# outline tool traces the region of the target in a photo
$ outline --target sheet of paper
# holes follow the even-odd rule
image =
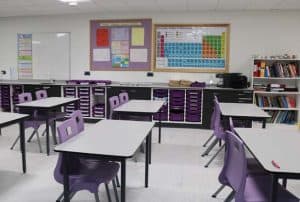
[[[133,27],[131,31],[132,31],[131,41],[131,45],[134,46],[144,46],[144,36],[145,38],[144,28],[142,27]]]
[[[97,29],[96,38],[96,42],[98,47],[105,47],[109,46],[109,30],[105,28],[99,28],[101,29]]]
[[[110,49],[108,48],[105,48],[101,49],[93,49],[93,61],[97,62],[101,62],[110,61]]]
[[[129,28],[111,28],[111,40],[118,41],[128,41],[129,39]]]
[[[127,54],[128,56],[129,52],[129,41],[112,41],[112,46],[111,44],[112,50],[112,54],[117,54],[115,55],[123,54]]]
[[[130,49],[130,62],[148,62],[148,50],[146,49]]]

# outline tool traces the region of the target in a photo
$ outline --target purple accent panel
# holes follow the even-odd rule
[[[118,71],[130,70],[137,71],[149,71],[151,68],[151,63],[152,43],[151,39],[152,33],[152,19],[134,19],[130,20],[91,20],[90,23],[90,69],[95,71],[100,70],[113,71],[117,70]],[[111,46],[112,42],[111,35],[111,29],[116,27],[121,28],[129,28],[130,35],[129,40],[129,51],[131,48],[142,49],[148,49],[148,55],[147,62],[130,62],[130,50],[129,53],[129,66],[120,68],[112,67],[112,61],[104,62],[98,62],[93,61],[93,49],[104,48],[109,48],[111,53]],[[143,27],[145,36],[144,39],[144,46],[131,46],[131,27]],[[107,28],[109,31],[109,47],[101,46],[103,47],[97,47],[96,36],[98,28]],[[141,23],[141,26],[130,26],[126,25],[122,26],[101,26],[101,23],[137,23]],[[112,53],[109,58],[112,60]]]

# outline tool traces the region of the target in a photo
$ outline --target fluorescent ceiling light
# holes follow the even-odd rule
[[[77,3],[86,2],[90,2],[90,0],[59,0],[59,1],[64,3],[68,3],[68,5],[72,6],[76,6],[79,4]]]

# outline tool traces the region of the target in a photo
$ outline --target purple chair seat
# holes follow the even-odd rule
[[[268,202],[270,201],[269,197],[270,197],[271,190],[272,180],[271,176],[259,176],[255,175],[254,177],[250,175],[250,176],[247,177],[244,195],[244,202]],[[299,199],[291,193],[283,188],[280,184],[278,184],[277,201],[280,202],[299,202]]]

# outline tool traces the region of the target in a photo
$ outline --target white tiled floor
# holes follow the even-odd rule
[[[147,190],[143,187],[144,179],[144,155],[140,154],[137,159],[138,163],[130,160],[127,164],[127,202],[212,202],[223,201],[231,189],[227,188],[215,199],[210,197],[213,192],[218,188],[219,184],[217,179],[222,165],[223,153],[214,161],[209,168],[202,167],[209,157],[202,158],[201,154],[205,149],[201,146],[211,133],[209,130],[191,129],[187,129],[163,128],[162,144],[157,144],[157,129],[155,128],[153,132],[153,155],[152,164],[150,167],[150,186]],[[4,128],[0,137],[0,202],[54,202],[62,190],[62,186],[56,183],[53,177],[53,172],[57,159],[57,155],[53,151],[49,157],[44,153],[39,153],[36,142],[27,143],[27,159],[28,173],[24,175],[21,172],[21,160],[18,145],[12,152],[9,148],[17,134],[18,129],[17,125],[12,127]],[[93,195],[85,191],[82,191],[75,195],[72,201],[77,202],[90,202],[94,201]],[[300,196],[300,181],[289,182],[289,189]],[[100,187],[100,196],[101,202],[107,201],[103,187]],[[45,151],[45,139],[43,137],[43,148]],[[31,131],[27,131],[28,136]]]

